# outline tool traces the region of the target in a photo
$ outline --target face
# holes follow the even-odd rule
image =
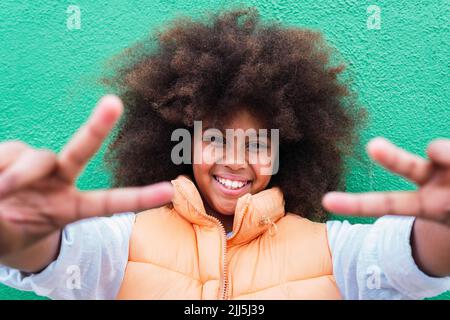
[[[193,142],[194,152],[201,153],[201,163],[193,163],[193,169],[194,177],[198,188],[203,198],[212,209],[223,215],[233,215],[235,210],[238,198],[247,193],[255,194],[265,189],[270,181],[271,175],[267,174],[267,169],[271,153],[270,138],[259,140],[257,135],[246,135],[245,139],[239,138],[235,135],[232,140],[227,140],[226,132],[222,131],[223,139],[211,138],[210,129],[203,123],[203,138]],[[237,130],[241,128],[245,132],[250,129],[254,129],[257,134],[260,129],[265,129],[262,122],[245,110],[239,110],[231,120],[226,123],[225,129]]]

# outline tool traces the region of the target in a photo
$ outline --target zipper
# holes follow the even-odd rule
[[[238,221],[236,229],[237,231],[240,229],[244,216],[248,209],[249,204],[251,196],[250,194],[247,194],[247,198],[243,207],[238,217],[239,220]],[[235,233],[233,232],[232,236],[227,240],[229,240],[233,239],[235,236],[237,232]]]
[[[227,257],[227,245],[226,232],[224,227],[222,223],[216,218],[206,214],[207,217],[212,220],[216,222],[219,226],[221,230],[222,242],[222,279],[221,294],[220,296],[221,300],[226,300],[226,297],[228,285],[228,278]]]
[[[204,216],[209,220],[214,222],[218,226],[221,231],[222,245],[222,275],[223,282],[222,280],[220,299],[225,301],[228,297],[228,290],[229,286],[228,281],[227,254],[226,256],[227,250],[227,245],[226,232],[224,227],[220,220],[214,217],[207,214],[202,213],[196,206],[189,202],[196,212],[201,215]],[[251,195],[248,195],[246,203],[241,211],[240,218],[238,222],[238,226],[237,230],[238,230],[242,222],[244,214],[245,214],[248,208],[249,202]],[[182,194],[187,201],[186,193],[185,195],[183,188],[177,184],[178,189]],[[230,239],[234,237],[234,232]]]
[[[236,229],[236,234],[234,231],[232,235],[228,240],[230,240],[234,238],[242,223],[244,216],[247,212],[250,201],[251,195],[247,193],[247,198],[243,208],[242,209],[238,217],[239,218]],[[226,280],[225,284],[226,284],[224,287],[223,300],[229,299],[229,288],[228,279],[227,266],[228,265],[224,264],[224,270],[226,271],[224,274],[224,279]]]

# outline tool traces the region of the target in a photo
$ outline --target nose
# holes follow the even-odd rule
[[[245,160],[243,163],[233,162],[226,161],[225,163],[225,167],[229,168],[230,170],[237,171],[241,169],[245,169],[247,166]]]
[[[240,150],[243,149],[236,146],[233,153],[232,147],[227,146],[223,161],[225,166],[234,171],[238,171],[238,170],[247,168],[248,165],[246,157],[245,150]]]

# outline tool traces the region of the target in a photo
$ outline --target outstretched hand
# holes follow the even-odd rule
[[[415,191],[371,192],[355,194],[342,192],[328,192],[322,200],[322,204],[328,211],[342,215],[379,217],[385,215],[410,215],[438,222],[450,227],[450,139],[437,139],[432,141],[427,148],[428,159],[414,155],[396,146],[384,138],[375,138],[368,143],[367,148],[369,156],[387,169],[415,183],[419,188]]]
[[[0,144],[0,254],[18,251],[68,224],[84,218],[109,215],[122,212],[143,210],[163,205],[171,200],[173,193],[172,185],[167,181],[149,186],[90,191],[80,191],[75,186],[75,181],[89,161],[99,149],[123,111],[122,101],[117,97],[110,95],[102,98],[90,118],[77,132],[59,154],[46,150],[33,148],[20,141],[7,141]]]

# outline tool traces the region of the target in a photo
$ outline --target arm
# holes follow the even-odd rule
[[[380,218],[373,224],[358,224],[352,225],[347,221],[327,221],[328,238],[333,261],[333,271],[338,286],[344,299],[422,299],[436,296],[450,289],[450,277],[431,277],[419,269],[413,258],[411,243],[412,227],[415,221],[414,217],[385,216]]]
[[[439,223],[422,219],[416,219],[411,236],[411,242],[414,260],[422,271],[431,276],[438,277],[450,276],[450,234],[449,227]]]
[[[21,270],[28,273],[37,273],[46,267],[57,258],[59,252],[61,239],[61,230],[58,230],[32,245],[22,250],[0,258],[0,264],[13,268]]]
[[[28,273],[18,269],[0,265],[0,282],[8,286],[25,291],[34,291],[36,294],[54,299],[114,299],[121,285],[128,259],[129,240],[135,217],[135,213],[123,213],[109,217],[91,218],[67,225],[62,231],[60,249],[55,260],[37,273]]]
[[[59,253],[61,232],[67,225],[83,219],[101,216],[108,216],[118,212],[134,212],[160,206],[170,201],[173,193],[172,185],[168,182],[142,187],[119,188],[107,190],[81,191],[76,188],[75,181],[89,161],[99,149],[123,111],[123,107],[119,98],[114,96],[105,96],[100,101],[89,120],[77,132],[58,155],[49,150],[33,148],[20,141],[8,141],[0,143],[0,263],[31,273],[40,271],[52,262]]]
[[[394,215],[417,216],[411,235],[412,254],[419,268],[429,275],[437,277],[450,275],[450,139],[438,139],[430,143],[427,149],[428,160],[409,153],[395,146],[383,139],[375,139],[368,144],[369,155],[375,160],[391,171],[403,176],[418,185],[418,190],[402,192],[372,192],[357,194],[334,192],[326,195],[322,202],[327,209],[336,213],[360,216],[373,216]]]

